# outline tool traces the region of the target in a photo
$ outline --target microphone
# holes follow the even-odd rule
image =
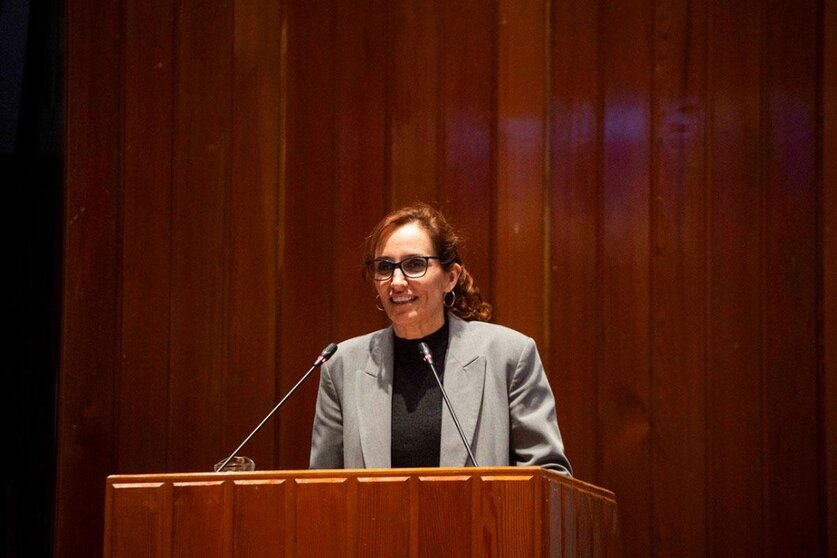
[[[334,343],[330,343],[324,348],[316,359],[314,363],[302,377],[279,402],[264,418],[256,427],[232,453],[232,454],[217,467],[215,471],[222,472],[226,466],[284,403],[307,378],[311,372],[329,360],[337,350],[338,345]]]
[[[432,354],[429,347],[426,342],[419,343],[419,351],[424,361],[427,362],[441,390],[442,395],[448,409],[454,421],[456,427],[470,459],[475,467],[479,467],[456,414],[451,404],[441,381],[435,367]]]

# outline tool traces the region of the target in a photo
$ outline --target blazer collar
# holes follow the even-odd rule
[[[365,468],[389,468],[391,464],[391,418],[393,367],[393,334],[391,327],[373,334],[367,362],[356,371],[357,412],[362,452]],[[445,363],[444,385],[445,390],[458,417],[466,437],[472,446],[482,404],[485,375],[485,358],[476,352],[467,322],[449,314],[449,341]],[[443,403],[442,416],[440,466],[464,466],[468,461],[467,453],[448,409]]]
[[[450,335],[445,365],[444,382],[445,390],[459,420],[466,438],[473,449],[475,432],[482,406],[486,366],[485,357],[479,354],[474,347],[472,330],[466,321],[449,314]],[[469,464],[468,455],[447,407],[443,402],[441,441],[440,467],[460,467]]]
[[[360,438],[364,464],[366,468],[391,468],[391,416],[393,373],[393,333],[391,327],[374,333],[370,345],[369,356],[366,363],[356,371],[357,412]]]

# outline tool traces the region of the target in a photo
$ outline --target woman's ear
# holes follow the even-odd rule
[[[462,272],[462,266],[458,263],[454,263],[449,271],[450,281],[448,285],[447,291],[452,291],[458,283],[460,276]]]

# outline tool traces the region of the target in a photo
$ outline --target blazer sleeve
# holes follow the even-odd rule
[[[510,439],[511,463],[522,466],[541,466],[572,476],[572,470],[564,452],[564,446],[557,422],[554,397],[533,339],[528,338],[518,360],[509,390],[509,407],[511,428]]]
[[[313,427],[309,467],[313,469],[336,469],[343,468],[343,425],[341,403],[331,376],[331,369],[325,363],[321,368],[320,381]]]

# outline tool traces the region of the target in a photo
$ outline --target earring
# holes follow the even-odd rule
[[[455,303],[456,299],[456,295],[454,291],[449,291],[444,294],[443,299],[443,304],[448,308],[452,308]],[[447,297],[449,294],[453,296],[452,297],[449,304]]]
[[[375,301],[375,308],[382,312],[384,311],[384,309],[381,305],[380,300],[380,296],[376,294]]]

